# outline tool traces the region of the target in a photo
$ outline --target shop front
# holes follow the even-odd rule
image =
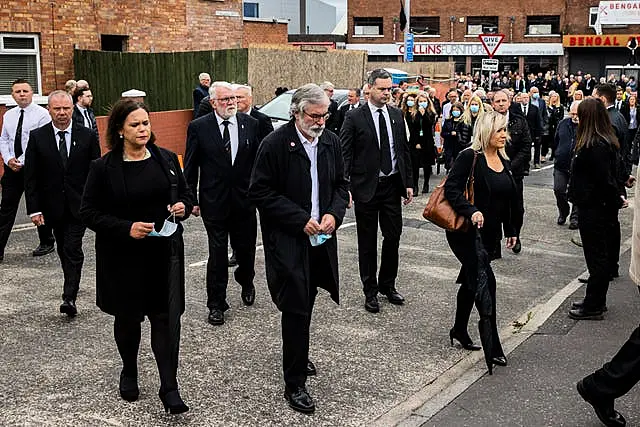
[[[597,76],[605,76],[607,73],[607,66],[623,66],[627,64],[635,65],[635,61],[631,54],[631,50],[627,46],[631,38],[639,38],[640,35],[624,34],[592,35],[567,35],[563,36],[563,45],[567,51],[569,59],[569,69],[570,73],[575,73],[579,71]],[[636,51],[640,57],[640,49]]]
[[[499,60],[499,71],[517,71],[534,72],[550,70],[558,70],[563,59],[563,49],[561,43],[503,43],[498,47],[494,58]],[[488,57],[484,48],[480,42],[465,42],[461,43],[445,42],[416,42],[414,46],[413,62],[450,62],[455,64],[455,73],[473,73],[481,70],[481,60]],[[369,61],[374,62],[379,58],[388,59],[395,56],[397,62],[402,62],[405,46],[401,43],[394,44],[347,44],[346,49],[368,51]]]

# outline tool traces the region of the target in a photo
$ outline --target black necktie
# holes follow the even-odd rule
[[[524,115],[526,116],[527,114],[527,108],[526,104],[523,108]]]
[[[68,158],[68,154],[65,136],[66,131],[58,131],[59,141],[59,150],[62,162],[64,167],[66,168]]]
[[[392,172],[392,165],[390,144],[389,137],[387,129],[386,121],[382,109],[378,109],[377,111],[379,115],[380,148],[381,162],[380,168],[383,174],[388,175]]]
[[[228,120],[224,120],[222,123],[224,127],[223,136],[223,140],[225,151],[229,160],[230,162],[231,160],[231,142],[230,135],[228,127],[230,123]]]
[[[86,127],[91,128],[92,128],[92,123],[89,116],[88,112],[85,108],[84,115],[86,119],[86,123],[87,123]]]
[[[24,111],[25,110],[21,109],[16,131],[14,143],[14,153],[16,159],[23,154],[22,143],[22,130],[24,115]]]

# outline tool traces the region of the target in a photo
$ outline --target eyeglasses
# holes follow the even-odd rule
[[[331,115],[330,113],[320,114],[310,114],[304,111],[302,112],[316,122],[322,119],[326,121]]]
[[[237,101],[237,97],[236,96],[232,96],[230,97],[220,98],[214,99],[217,101],[224,104],[235,101]]]

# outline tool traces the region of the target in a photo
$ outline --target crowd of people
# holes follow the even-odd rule
[[[48,96],[48,110],[34,105],[30,83],[20,79],[12,84],[12,94],[18,107],[5,112],[0,147],[5,166],[0,207],[0,263],[23,191],[26,195],[27,211],[41,236],[40,252],[52,252],[55,239],[64,276],[61,312],[73,318],[83,264],[82,241],[87,226],[96,233],[96,287],[98,308],[114,317],[114,338],[123,363],[118,388],[124,401],[139,399],[137,359],[143,318],[151,323],[151,342],[161,381],[159,396],[166,411],[177,415],[190,409],[180,397],[177,379],[181,316],[185,309],[185,277],[182,221],[190,216],[201,217],[207,234],[209,254],[206,275],[208,322],[216,327],[225,323],[230,264],[245,306],[253,306],[258,210],[264,247],[266,280],[273,301],[281,313],[284,395],[290,407],[302,413],[314,413],[315,405],[305,386],[307,377],[318,373],[309,355],[310,322],[318,289],[325,289],[337,304],[339,297],[337,232],[348,208],[355,209],[359,270],[367,313],[380,313],[379,294],[397,306],[406,302],[397,285],[403,204],[410,204],[419,193],[428,194],[432,166],[442,161],[448,173],[443,191],[453,210],[471,224],[463,231],[446,231],[446,240],[461,265],[455,317],[449,336],[470,351],[484,349],[488,371],[508,364],[497,331],[496,281],[490,261],[501,257],[501,244],[518,255],[522,249],[521,233],[525,215],[523,188],[531,167],[554,161],[554,188],[558,209],[557,225],[579,230],[589,274],[584,300],[575,302],[568,314],[576,320],[604,320],[609,282],[619,275],[620,224],[617,211],[627,206],[626,189],[633,187],[632,165],[638,161],[635,79],[623,77],[614,84],[581,74],[562,77],[552,72],[522,79],[519,75],[461,76],[441,101],[423,79],[394,87],[391,75],[385,69],[372,70],[363,88],[350,88],[346,104],[340,108],[332,98],[334,87],[330,82],[303,85],[294,92],[290,108],[291,121],[275,131],[269,118],[253,107],[251,86],[214,81],[203,72],[193,93],[194,119],[188,126],[183,172],[175,154],[158,146],[146,106],[138,100],[124,98],[114,104],[108,119],[106,142],[109,152],[101,157],[90,88],[85,81],[69,82],[67,91],[55,90]],[[628,350],[597,375],[579,384],[580,394],[593,405],[602,420],[624,420],[612,406],[616,393],[609,377],[637,376],[637,354]],[[481,347],[474,343],[467,330],[473,304],[479,310]],[[598,381],[607,382],[609,400],[601,401]],[[436,131],[441,127],[442,153],[437,150]],[[639,347],[638,330],[627,345]],[[382,250],[378,258],[378,227],[382,235]],[[234,256],[228,259],[229,239]],[[467,192],[472,182],[473,198]]]

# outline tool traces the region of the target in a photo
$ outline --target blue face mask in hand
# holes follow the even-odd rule
[[[309,237],[312,246],[316,247],[321,245],[327,241],[328,239],[332,238],[332,234],[328,234],[320,233],[321,234],[311,235]]]
[[[154,237],[169,237],[174,234],[177,229],[178,224],[175,221],[175,214],[171,214],[164,222],[162,228],[159,232],[155,232],[155,228],[147,235]],[[172,219],[172,221],[168,220]]]

